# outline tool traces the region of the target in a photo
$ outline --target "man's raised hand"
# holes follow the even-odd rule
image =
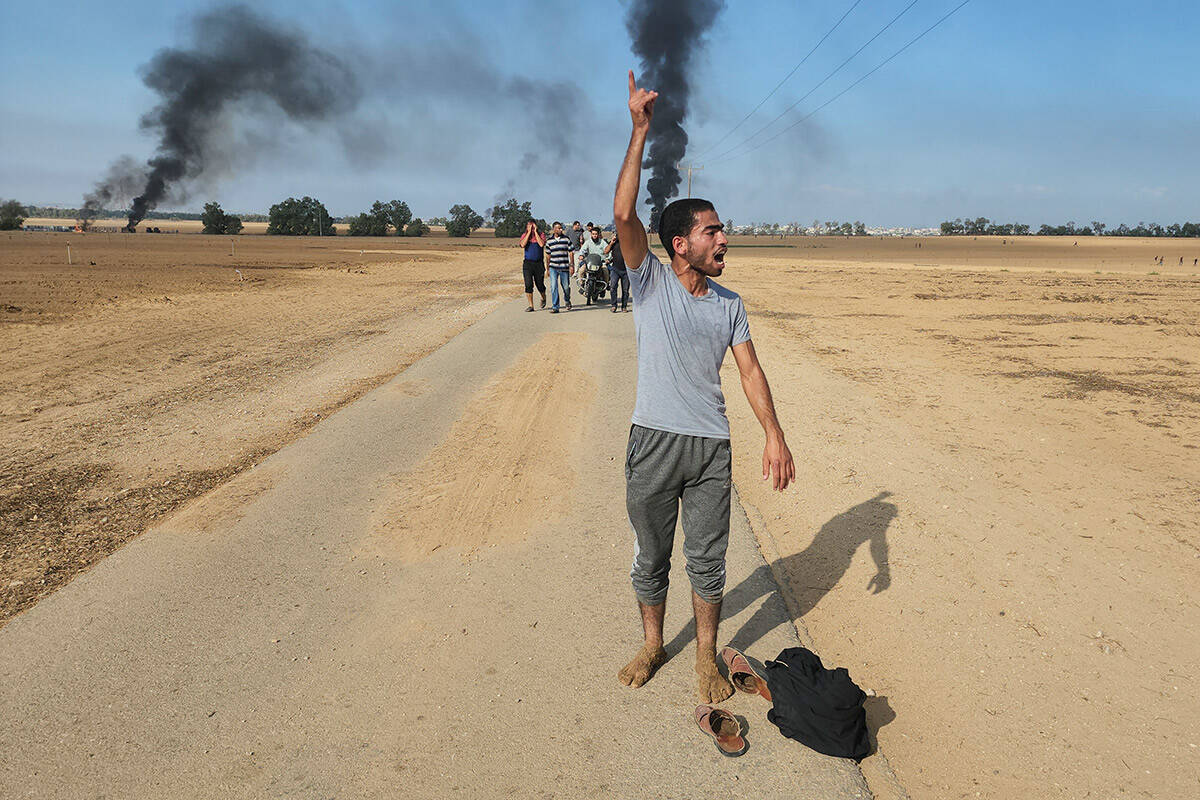
[[[648,129],[653,113],[654,102],[658,96],[657,92],[637,87],[635,81],[634,74],[631,69],[628,74],[629,90],[629,107],[634,127],[644,130]]]

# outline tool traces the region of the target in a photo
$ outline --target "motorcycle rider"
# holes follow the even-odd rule
[[[607,251],[601,236],[601,229],[593,226],[588,237],[581,246],[577,254],[580,271],[580,279],[581,287],[590,304],[591,296],[587,291],[586,284],[590,276],[606,287],[608,283],[608,275],[603,266],[604,259]]]

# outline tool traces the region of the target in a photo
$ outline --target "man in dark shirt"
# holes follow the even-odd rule
[[[615,232],[605,251],[605,255],[610,255],[612,260],[609,269],[609,279],[612,313],[618,313],[617,300],[617,290],[620,285],[622,295],[620,311],[629,311],[628,307],[630,287],[629,276],[621,249],[618,243],[618,236]]]
[[[572,223],[572,227],[568,234],[571,245],[571,266],[575,265],[577,251],[581,248],[585,239],[586,233],[580,222],[577,220]]]

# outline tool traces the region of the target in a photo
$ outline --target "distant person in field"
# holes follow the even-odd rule
[[[628,271],[619,244],[619,236],[615,232],[605,249],[605,255],[611,255],[612,260],[609,269],[609,284],[612,313],[618,313],[618,287],[622,292],[620,311],[628,311],[630,284]]]
[[[529,220],[526,225],[525,230],[520,239],[520,244],[524,249],[523,271],[525,294],[527,301],[527,312],[533,312],[533,289],[535,284],[540,294],[540,306],[543,310],[546,305],[546,290],[544,280],[544,247],[546,243],[546,238],[538,229],[536,222]]]
[[[682,512],[685,557],[695,621],[697,690],[701,703],[721,702],[734,692],[716,666],[716,643],[725,579],[731,496],[731,461],[730,434],[719,370],[727,351],[732,348],[744,391],[767,436],[762,460],[763,476],[781,491],[795,479],[794,463],[775,413],[769,385],[755,353],[741,297],[711,280],[723,273],[728,244],[719,216],[710,202],[698,199],[677,200],[662,210],[657,233],[671,261],[665,265],[649,250],[646,231],[636,212],[644,150],[657,93],[637,88],[632,70],[628,77],[632,133],[616,189],[613,208],[616,227],[633,294],[638,358],[637,396],[626,455],[627,509],[636,540],[631,576],[643,626],[644,646],[617,675],[623,684],[641,687],[668,658],[663,646],[663,626],[676,517]]]
[[[570,238],[564,233],[562,223],[557,221],[552,226],[551,236],[547,240],[545,245],[546,263],[546,276],[551,280],[551,298],[552,304],[551,313],[555,314],[559,313],[560,303],[559,294],[561,286],[564,296],[565,306],[568,311],[572,308],[570,301],[570,275],[574,273],[573,262],[573,254],[570,244]]]

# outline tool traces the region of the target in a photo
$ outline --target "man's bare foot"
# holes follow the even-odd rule
[[[635,688],[643,686],[667,660],[666,652],[662,646],[644,645],[630,662],[618,672],[618,678],[623,684]]]
[[[714,657],[699,656],[695,668],[697,675],[697,694],[701,702],[706,704],[719,703],[729,698],[734,692],[732,685],[720,674]]]

